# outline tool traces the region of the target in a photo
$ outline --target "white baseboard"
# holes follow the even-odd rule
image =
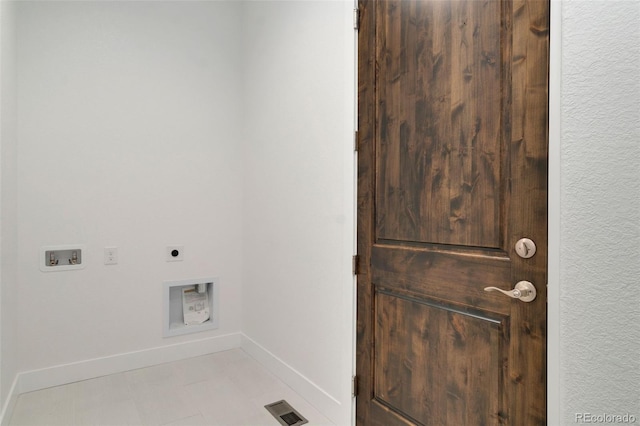
[[[19,395],[24,393],[108,375],[164,363],[239,348],[242,340],[241,333],[234,333],[224,335],[174,344],[165,346],[92,359],[35,370],[18,373],[6,399],[0,415],[0,425],[4,426],[8,424]]]
[[[4,426],[8,426],[12,414],[16,404],[19,393],[17,392],[18,384],[18,377],[16,376],[10,389],[7,397],[2,408],[0,415],[0,425]]]
[[[15,379],[12,387],[4,405],[0,419],[1,426],[7,424],[11,416],[17,398],[20,394],[51,387],[123,372],[155,365],[232,349],[241,348],[242,333],[233,333],[225,335],[142,350],[82,361],[19,373]]]
[[[43,369],[24,372],[18,375],[19,393],[23,393],[102,376],[179,360],[240,347],[241,337],[240,332],[231,334],[148,349],[77,362]]]
[[[311,404],[336,425],[343,424],[348,424],[349,419],[348,415],[350,407],[345,408],[339,401],[292,367],[262,346],[247,336],[242,333],[242,341],[241,348],[248,354],[259,362],[273,374],[290,387]]]
[[[120,354],[19,373],[15,379],[0,416],[0,425],[5,426],[11,417],[18,396],[23,393],[132,370],[236,348],[241,348],[316,408],[335,424],[345,424],[345,414],[349,411],[339,401],[281,359],[247,336],[241,333],[231,334]]]

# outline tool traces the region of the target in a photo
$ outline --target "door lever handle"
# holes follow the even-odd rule
[[[512,298],[518,299],[524,302],[529,302],[533,301],[536,297],[536,291],[535,287],[531,282],[525,281],[519,281],[515,286],[513,290],[508,291],[495,287],[485,287],[484,290],[488,292],[494,291],[498,291]]]

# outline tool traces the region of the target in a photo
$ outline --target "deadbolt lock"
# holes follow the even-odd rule
[[[522,238],[516,242],[515,247],[516,253],[522,258],[526,259],[530,258],[534,256],[536,252],[536,247],[535,242],[528,238]]]

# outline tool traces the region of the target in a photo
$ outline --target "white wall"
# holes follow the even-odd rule
[[[18,133],[18,278],[20,285],[15,320],[18,325],[20,371],[26,371],[239,332],[241,327],[241,184],[240,101],[239,4],[231,2],[21,2],[17,5]],[[215,331],[162,339],[162,281],[207,277],[220,277],[220,329]],[[41,245],[86,244],[86,269],[76,271],[43,273],[38,268],[38,256]],[[185,262],[165,262],[166,245],[185,245]],[[103,265],[103,247],[118,246],[119,265]]]
[[[562,99],[560,281],[561,424],[576,424],[576,413],[635,415],[640,422],[640,401],[638,397],[640,378],[640,293],[638,289],[640,273],[640,103],[640,1],[564,1],[562,11]]]
[[[350,422],[350,387],[353,319],[351,315],[353,284],[351,273],[351,256],[353,252],[353,155],[354,32],[352,26],[352,2],[248,2],[244,10],[245,98],[245,146],[243,331],[249,338],[303,376],[330,400],[324,408],[338,425]]]
[[[13,319],[18,328],[18,371],[43,369],[61,381],[70,370],[58,366],[244,331],[248,350],[281,373],[282,378],[315,402],[338,424],[348,423],[351,415],[350,378],[352,370],[353,280],[351,273],[353,230],[354,31],[351,26],[352,2],[20,2],[17,6],[18,131],[20,139],[17,155],[17,214],[18,298]],[[162,339],[162,281],[217,275],[221,278],[220,331]],[[44,245],[85,243],[87,267],[80,271],[42,273],[38,268],[39,249]],[[166,264],[163,249],[170,244],[184,244],[186,261]],[[119,247],[119,266],[103,266],[103,247]]]
[[[15,44],[14,32],[15,11],[13,3],[3,0],[0,5],[0,135],[0,259],[0,411],[6,400],[17,372],[15,321],[16,288],[17,284],[16,256],[17,236],[16,228],[17,220],[16,187],[16,135]]]

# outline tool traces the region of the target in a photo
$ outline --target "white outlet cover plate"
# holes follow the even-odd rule
[[[184,246],[178,245],[173,245],[171,246],[167,246],[166,251],[166,261],[168,262],[183,261],[184,259]],[[173,253],[174,249],[178,251],[178,255],[174,257]]]
[[[116,247],[105,247],[104,250],[104,264],[107,265],[114,265],[118,264],[118,248]]]

